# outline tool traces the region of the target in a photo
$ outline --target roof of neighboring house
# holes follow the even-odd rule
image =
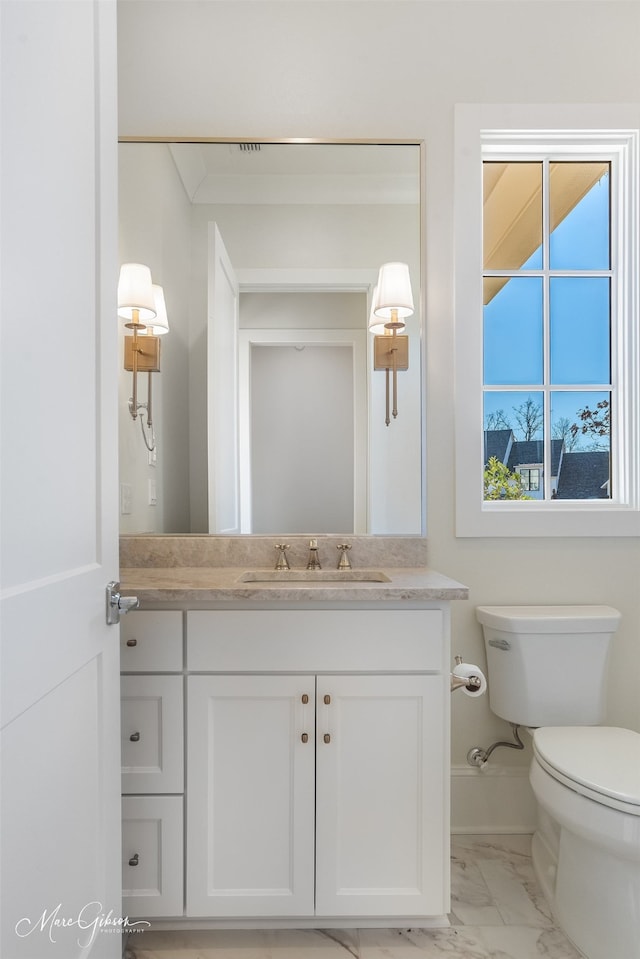
[[[536,441],[517,441],[513,443],[507,465],[512,472],[521,464],[542,464],[544,457],[544,445],[542,440]],[[552,476],[557,476],[558,474],[563,445],[563,439],[552,439],[551,444],[551,454],[552,458],[551,471]]]
[[[605,485],[609,478],[609,453],[605,451],[582,452],[564,453],[561,473],[558,481],[557,498],[562,499],[588,499],[607,498],[608,491]]]
[[[493,456],[504,464],[509,448],[509,444],[513,434],[511,429],[503,429],[499,430],[484,430],[485,466]]]

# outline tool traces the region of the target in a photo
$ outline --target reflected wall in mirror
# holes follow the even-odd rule
[[[420,283],[420,146],[416,143],[312,143],[149,142],[138,140],[119,143],[119,238],[121,262],[144,262],[164,289],[171,334],[163,338],[162,372],[154,378],[154,423],[156,450],[150,454],[127,412],[130,383],[122,370],[119,396],[121,524],[122,532],[185,533],[356,533],[421,535],[423,531],[422,302]],[[409,337],[409,369],[398,373],[398,417],[385,427],[385,374],[373,370],[373,338],[367,331],[373,289],[381,263],[397,260],[408,263],[416,308],[404,331]]]

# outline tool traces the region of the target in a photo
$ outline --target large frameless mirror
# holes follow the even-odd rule
[[[154,451],[142,444],[139,425],[125,414],[131,383],[122,372],[120,404],[121,527],[123,532],[423,534],[423,447],[420,144],[414,143],[152,142],[137,140],[119,143],[120,262],[144,262],[164,291],[170,332],[162,338],[161,373],[154,373]],[[398,371],[398,416],[385,425],[385,373],[374,370],[373,337],[368,331],[373,292],[381,264],[399,260],[409,266],[415,309],[406,322],[409,350],[408,368]]]

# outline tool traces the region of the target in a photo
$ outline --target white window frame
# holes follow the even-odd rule
[[[461,105],[456,108],[454,216],[455,231],[456,469],[456,535],[464,537],[561,536],[640,536],[640,349],[639,296],[640,251],[639,247],[640,105]],[[569,160],[612,159],[612,291],[612,382],[615,386],[615,406],[612,410],[612,469],[615,486],[611,500],[580,500],[484,501],[482,477],[484,451],[483,414],[483,355],[482,159],[493,159],[499,146],[501,155],[527,160],[545,148],[556,150]]]

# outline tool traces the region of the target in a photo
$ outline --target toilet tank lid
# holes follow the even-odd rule
[[[476,608],[476,617],[481,624],[508,632],[546,633],[579,632],[611,632],[617,629],[621,616],[619,611],[609,606],[601,605],[556,605],[552,606],[480,606]]]

